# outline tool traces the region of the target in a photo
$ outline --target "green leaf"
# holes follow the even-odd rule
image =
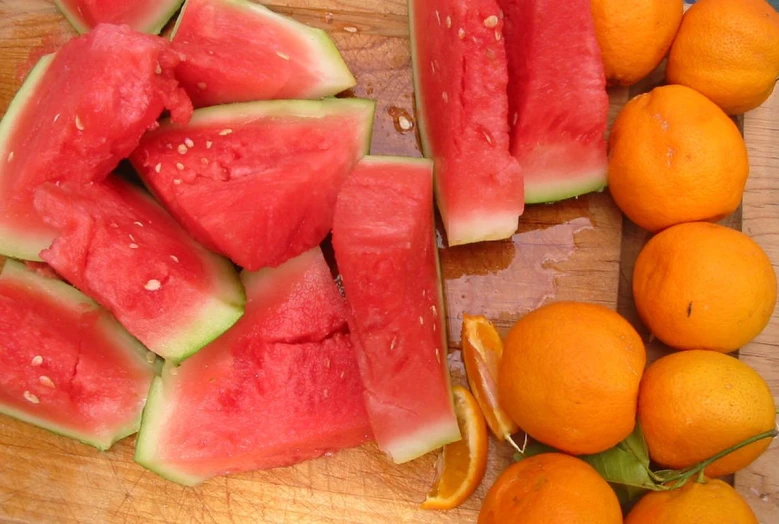
[[[647,444],[640,425],[637,421],[634,430],[626,439],[621,442],[618,446],[630,453],[642,464],[649,469],[650,461]]]
[[[644,463],[631,452],[625,449],[620,445],[616,446],[598,454],[581,456],[580,458],[591,465],[604,479],[613,484],[645,489],[657,489],[657,485],[650,476],[648,465]]]

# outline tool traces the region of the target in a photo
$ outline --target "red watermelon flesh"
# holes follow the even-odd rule
[[[510,237],[516,230],[524,207],[522,171],[509,151],[507,83],[508,79],[506,56],[502,38],[502,21],[496,0],[410,0],[409,5],[417,114],[424,153],[435,162],[436,197],[450,245],[455,245]]]
[[[380,448],[389,454],[396,463],[405,462],[460,438],[458,425],[454,414],[449,382],[443,308],[433,224],[432,165],[428,161],[383,157],[366,157],[354,170],[339,194],[333,229],[333,247],[351,312],[349,324],[365,388],[365,399],[373,433]]]
[[[499,0],[505,15],[505,37],[509,67],[509,112],[513,123],[511,149],[523,168],[525,179],[525,198],[527,203],[551,202],[602,189],[606,184],[607,159],[605,138],[609,103],[601,54],[596,40],[589,0],[573,0],[562,2],[551,0]]]
[[[182,52],[184,59],[176,69],[176,76],[189,94],[197,107],[256,100],[317,98],[336,94],[357,84],[327,33],[271,11],[259,4],[244,0],[187,0],[174,30],[173,41],[175,48]]]
[[[99,24],[106,23],[121,25],[128,25],[136,31],[155,34],[159,33],[181,4],[182,0],[56,0],[54,2],[79,33],[85,33]]]
[[[360,99],[327,99],[319,101],[270,101],[218,106],[196,110],[188,125],[166,124],[146,135],[130,159],[144,181],[179,221],[196,239],[249,270],[275,266],[319,244],[330,231],[334,205],[341,183],[358,160],[368,151],[373,120],[374,102]]]
[[[103,179],[136,147],[143,132],[157,125],[156,119],[166,107],[172,110],[175,120],[184,121],[189,117],[191,106],[185,93],[177,85],[171,70],[179,61],[164,39],[133,32],[127,27],[102,25],[88,35],[70,40],[56,54],[43,57],[30,74],[0,124],[0,254],[39,261],[39,251],[49,246],[55,233],[36,213],[33,204],[33,191],[42,183],[52,180],[84,182]]]
[[[140,189],[117,177],[111,177],[104,182],[85,185],[69,184],[47,184],[37,190],[35,204],[48,224],[60,232],[51,246],[40,255],[61,275],[112,312],[125,327],[151,350],[167,359],[178,361],[186,358],[228,329],[242,315],[244,295],[236,274],[229,262],[211,253],[191,239],[163,209]]]
[[[155,371],[155,358],[123,329],[110,314],[87,297],[60,280],[43,276],[15,261],[3,261],[0,277],[0,335],[4,339],[0,356],[0,412],[103,449],[108,449],[112,443],[138,430],[141,412]]]
[[[248,297],[246,314],[231,330],[177,368],[167,365],[160,379],[155,380],[138,439],[135,458],[139,463],[174,481],[191,485],[217,475],[289,465],[333,451],[358,445],[369,438],[370,431],[362,396],[362,388],[353,349],[346,333],[345,307],[319,248],[314,248],[277,268],[242,274]],[[285,327],[284,332],[267,332],[271,319]]]

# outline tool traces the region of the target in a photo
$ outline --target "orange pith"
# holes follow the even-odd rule
[[[462,440],[445,445],[438,464],[438,475],[433,487],[421,507],[425,509],[450,509],[458,506],[472,494],[480,484],[486,470],[488,446],[487,430],[484,418],[476,401],[467,389],[456,385],[453,389],[455,409]]]
[[[499,334],[493,324],[483,316],[475,316],[466,314],[463,318],[462,335],[462,352],[469,385],[472,392],[484,415],[487,424],[494,435],[501,441],[520,430],[499,405],[497,383],[499,365],[503,352],[503,343]]]

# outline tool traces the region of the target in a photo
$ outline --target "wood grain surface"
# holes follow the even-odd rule
[[[392,465],[372,444],[288,468],[214,479],[196,488],[186,488],[166,481],[132,462],[133,437],[104,453],[0,415],[0,522],[310,522],[329,523],[474,522],[487,487],[510,460],[510,449],[492,440],[486,481],[465,505],[450,512],[427,512],[417,509],[434,479],[435,453],[403,466]],[[632,262],[648,236],[620,215],[607,192],[555,204],[529,207],[521,221],[519,232],[509,241],[440,249],[448,310],[451,370],[456,381],[463,381],[459,331],[463,312],[482,313],[494,320],[503,332],[524,313],[547,301],[571,299],[601,303],[632,316],[632,299],[628,293]],[[398,122],[401,115],[413,122],[412,88],[405,0],[267,0],[267,6],[330,32],[359,81],[353,95],[378,100],[373,153],[420,156],[414,130],[403,131]],[[765,248],[776,265],[779,261],[779,96],[774,96],[766,105],[744,116],[743,127],[753,168],[741,211],[729,219],[729,224],[741,227]],[[39,56],[54,49],[74,34],[49,0],[0,0],[0,114],[4,113],[23,76]],[[775,446],[750,468],[736,476],[736,485],[766,524],[779,522],[779,446]],[[775,313],[771,324],[757,340],[742,350],[741,356],[767,379],[776,396],[779,392],[779,314]],[[630,95],[625,90],[611,91],[612,117]]]

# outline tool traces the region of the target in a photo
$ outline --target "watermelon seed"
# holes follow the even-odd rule
[[[407,118],[405,116],[401,115],[398,119],[398,123],[401,129],[405,131],[406,131],[410,130],[413,126],[412,122]]]
[[[60,113],[58,113],[54,116],[53,121],[54,122],[56,123],[60,116]]]
[[[180,179],[174,179],[173,182],[175,185],[180,185],[182,182],[182,180]]]
[[[83,124],[78,116],[76,116],[75,119],[75,124],[76,128],[80,131],[82,131],[85,129],[83,125]]]
[[[424,325],[424,318],[421,316],[419,316],[419,319],[420,325]]]
[[[14,152],[12,151],[8,154],[7,161],[9,163],[13,160],[14,156]]]
[[[176,162],[176,167],[178,170],[182,170],[184,169],[184,165],[182,163],[178,162],[177,164]]]
[[[43,375],[39,377],[39,381],[43,386],[54,389],[55,388],[55,384],[54,383],[48,376]]]
[[[483,130],[482,133],[484,136],[488,144],[491,145],[493,144],[493,139],[489,132]]]
[[[33,357],[31,361],[31,365],[36,367],[41,365],[43,362],[43,357],[39,355],[37,355]]]
[[[440,352],[438,348],[436,346],[435,351],[436,359],[439,364],[441,363]]]
[[[159,75],[160,74],[162,74],[162,69],[158,61],[156,64],[155,73]]]
[[[186,154],[188,150],[188,147],[184,144],[180,144],[177,148],[178,153],[182,155]]]
[[[391,342],[390,346],[390,350],[394,350],[394,349],[396,346],[397,340],[397,336],[394,336]]]
[[[162,167],[161,163],[158,163],[157,165],[156,163],[155,170],[158,173],[162,172],[161,171]]]
[[[512,125],[516,125],[518,121],[518,112],[515,112],[513,116],[513,120]]]
[[[133,224],[139,227],[144,227],[144,224],[142,222],[138,221],[134,221]]]
[[[450,16],[447,16],[446,19],[446,24],[447,28],[451,28],[452,26],[452,20]]]
[[[442,97],[444,101],[444,102],[448,103],[449,99],[448,94],[445,90],[443,93],[442,91]]]
[[[437,73],[436,72],[436,64],[434,59],[432,62],[431,60],[431,69],[433,74]]]
[[[199,82],[198,84],[197,82],[197,87],[202,90],[204,90],[207,88],[207,84],[204,82]]]
[[[462,28],[461,27],[458,31],[458,36],[461,40],[465,38],[466,33],[464,29]]]
[[[24,391],[23,393],[23,397],[28,401],[34,404],[39,404],[39,400],[37,396],[33,394],[28,391]]]
[[[339,376],[340,379],[343,379],[345,375],[345,372],[343,371],[342,370]]]
[[[131,234],[128,235],[131,241],[135,242],[135,239],[133,235]]]
[[[284,60],[289,61],[290,57],[286,54],[279,51],[276,51],[277,56],[278,56]]]
[[[129,248],[132,249],[138,249],[139,245],[135,243],[131,243],[130,245],[129,243]]]
[[[438,11],[439,10],[435,10],[435,15],[439,26],[441,26],[441,20],[440,15]]]
[[[155,279],[150,279],[144,286],[145,289],[149,291],[155,291],[160,289],[161,285],[160,281]]]
[[[436,306],[435,305],[431,305],[431,308],[430,308],[433,315],[436,316],[437,314]]]
[[[189,138],[185,138],[184,140],[184,144],[189,148],[193,148],[194,146],[195,145],[193,140]]]
[[[178,257],[174,255],[170,255],[170,257],[174,262],[179,263],[179,261]]]
[[[358,29],[354,27],[351,26],[347,26],[343,28],[346,32],[353,33],[357,33],[358,31]]]
[[[211,148],[213,143],[211,142],[213,141],[206,141],[206,148],[209,149]]]
[[[484,25],[489,28],[493,28],[497,26],[499,22],[499,20],[497,16],[493,15],[484,19]]]
[[[502,36],[501,32],[498,30],[496,30],[495,33],[495,37],[496,41],[500,41]]]
[[[328,369],[329,369],[331,365],[331,361],[329,357],[325,359],[325,368]]]
[[[231,129],[223,129],[218,133],[220,137],[221,136],[225,136],[230,134],[234,131]]]

